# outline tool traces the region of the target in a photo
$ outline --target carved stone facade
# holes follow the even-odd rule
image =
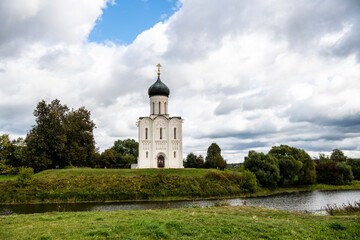
[[[131,168],[183,168],[182,147],[182,123],[183,121],[181,117],[169,117],[168,110],[168,96],[170,92],[166,85],[162,83],[159,76],[157,81],[149,88],[150,106],[150,117],[140,117],[137,123],[139,131],[139,155],[137,164],[133,164]]]

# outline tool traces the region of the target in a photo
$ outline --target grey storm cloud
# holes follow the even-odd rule
[[[340,111],[340,109],[327,109],[321,106],[315,106],[310,103],[312,102],[306,102],[308,103],[293,104],[287,112],[290,120],[294,122],[307,122],[321,126],[330,126],[341,128],[350,128],[351,131],[359,133],[360,131],[360,112],[355,113],[351,112],[347,112],[340,114],[336,111]]]

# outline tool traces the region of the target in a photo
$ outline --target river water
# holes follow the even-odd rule
[[[348,190],[326,191],[314,190],[316,191],[307,191],[284,193],[269,196],[249,198],[237,198],[224,200],[231,205],[236,206],[240,205],[259,206],[276,209],[280,209],[294,211],[305,211],[320,214],[324,214],[324,209],[328,204],[332,205],[336,204],[339,206],[343,204],[353,203],[356,201],[360,201],[360,190]],[[49,212],[59,211],[63,212],[84,211],[104,211],[131,210],[138,209],[142,210],[164,208],[180,208],[196,206],[203,207],[212,206],[217,202],[223,202],[223,200],[197,200],[195,201],[157,201],[135,202],[115,202],[77,203],[57,203],[35,204],[0,204],[0,215],[9,215],[14,213],[19,214],[25,214]]]

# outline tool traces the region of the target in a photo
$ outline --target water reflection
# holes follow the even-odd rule
[[[297,192],[285,193],[269,196],[250,198],[243,198],[227,199],[228,203],[235,206],[239,205],[243,205],[245,200],[247,205],[254,206],[261,206],[269,208],[296,211],[318,212],[325,209],[323,208],[328,204],[335,204],[339,205],[343,204],[352,203],[360,200],[360,190],[348,190],[344,191],[319,191]],[[137,202],[87,203],[59,203],[37,204],[0,204],[0,215],[8,215],[13,213],[22,214],[38,213],[59,211],[61,212],[84,211],[106,211],[127,210],[131,210],[138,209],[142,210],[164,208],[176,208],[191,207],[195,205],[200,207],[213,206],[217,200],[199,200],[195,201],[181,201],[159,202]]]

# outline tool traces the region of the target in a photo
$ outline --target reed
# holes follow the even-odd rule
[[[360,213],[360,201],[356,202],[356,201],[353,203],[343,204],[339,206],[335,204],[332,205],[328,204],[325,208],[326,212],[330,215],[334,215],[349,214],[353,214]]]

